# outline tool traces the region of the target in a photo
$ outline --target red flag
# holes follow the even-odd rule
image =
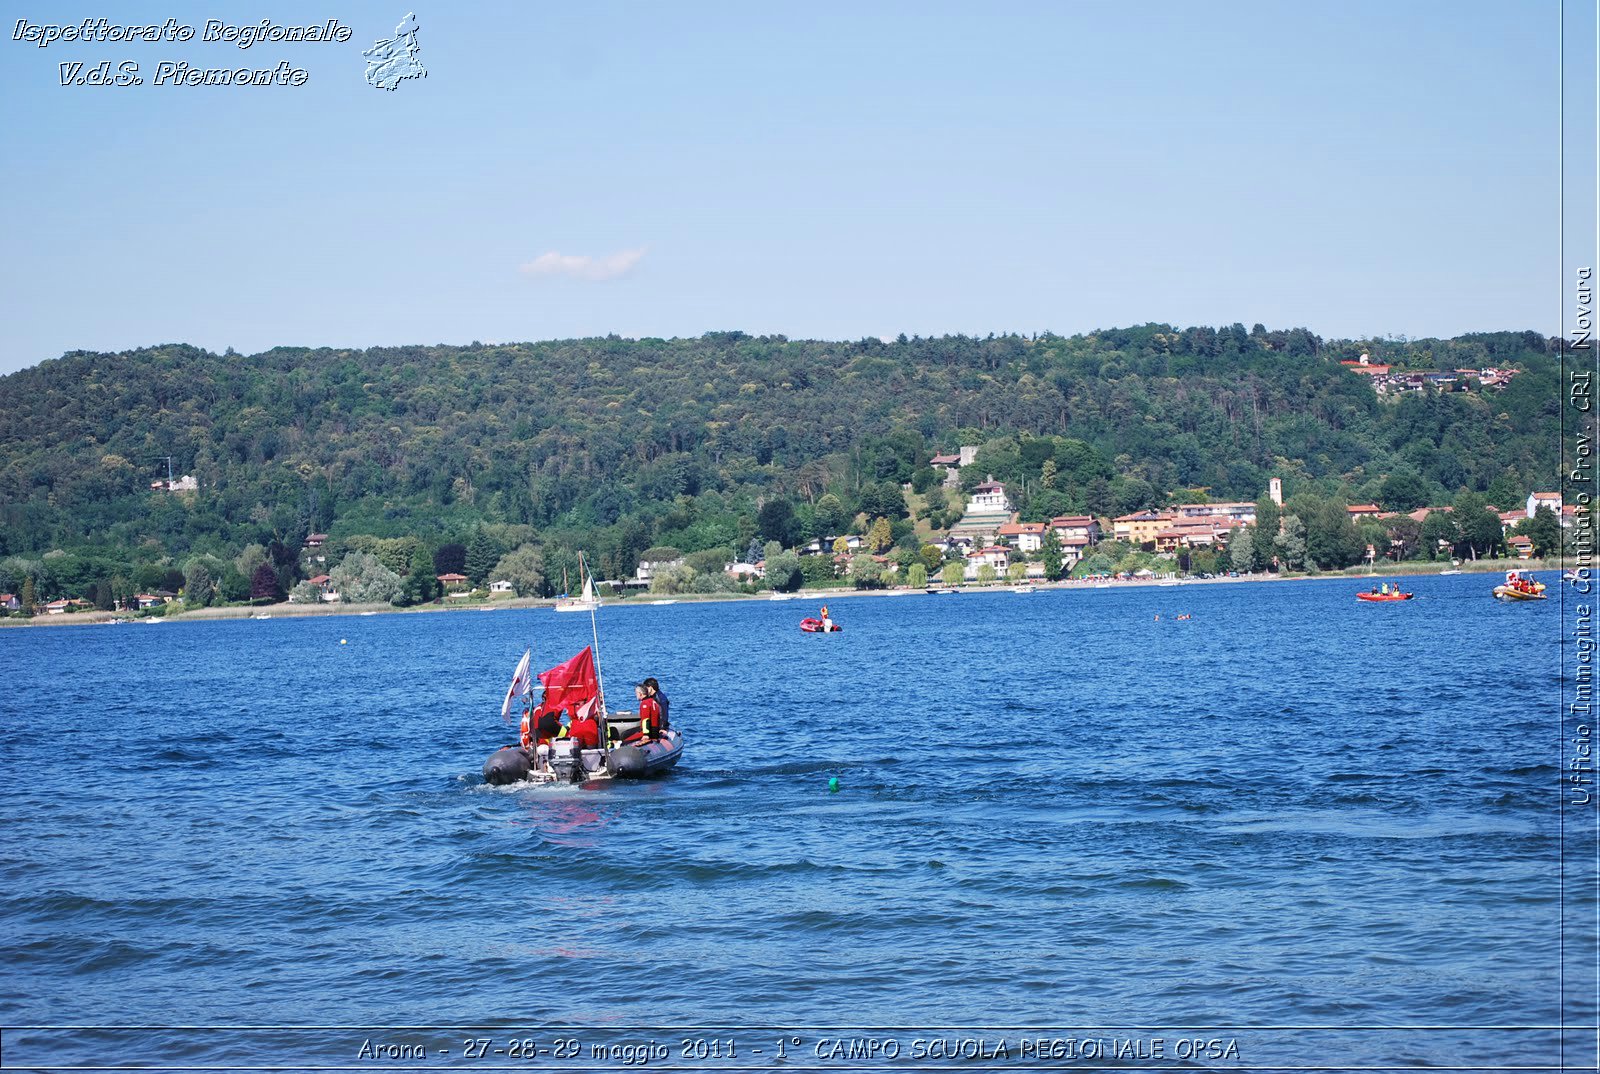
[[[580,653],[563,663],[540,673],[538,677],[545,689],[544,700],[541,707],[548,712],[558,712],[565,708],[576,709],[583,704],[596,698],[598,694],[598,686],[592,650],[586,646]]]

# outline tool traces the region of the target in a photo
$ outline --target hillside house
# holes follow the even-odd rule
[[[996,535],[1002,541],[1008,542],[1019,551],[1025,553],[1037,552],[1041,546],[1043,536],[1048,526],[1044,523],[1028,523],[1010,522],[999,527]]]

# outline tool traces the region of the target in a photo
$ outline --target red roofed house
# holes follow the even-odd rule
[[[1382,509],[1376,504],[1360,504],[1347,507],[1347,511],[1352,521],[1366,517],[1378,517],[1383,514]]]
[[[1373,364],[1367,354],[1362,354],[1358,360],[1342,360],[1340,364],[1354,373],[1377,376],[1387,374],[1391,367],[1387,364]]]
[[[1507,533],[1518,524],[1526,520],[1527,516],[1522,511],[1498,512],[1498,517],[1501,524],[1503,533]]]
[[[1208,547],[1224,543],[1231,527],[1213,519],[1193,519],[1176,521],[1156,534],[1156,546],[1158,551],[1169,552],[1182,548]]]
[[[1059,516],[1051,520],[1050,525],[1063,545],[1071,543],[1081,548],[1098,542],[1102,536],[1100,524],[1092,515]]]
[[[1533,492],[1528,498],[1526,506],[1526,517],[1533,518],[1539,506],[1548,508],[1559,517],[1562,512],[1562,498],[1560,492]]]
[[[997,538],[1010,540],[1018,550],[1024,553],[1030,553],[1040,550],[1043,535],[1048,526],[1044,523],[1019,523],[1013,522],[1000,526],[997,532]]]
[[[437,580],[443,585],[447,593],[462,590],[466,587],[469,580],[467,576],[456,573],[447,573],[436,576]]]
[[[1513,553],[1520,559],[1526,560],[1531,558],[1533,553],[1532,541],[1529,537],[1520,535],[1509,538],[1507,543]]]
[[[1142,545],[1155,542],[1159,533],[1171,527],[1175,519],[1173,514],[1164,512],[1142,511],[1113,519],[1113,534],[1116,539]]]
[[[1009,549],[996,545],[973,551],[967,555],[964,574],[968,580],[976,580],[979,568],[985,565],[993,567],[998,574],[1003,574],[1009,565]]]
[[[6,593],[0,595],[0,611],[12,612],[20,610],[21,606],[20,599],[14,594]]]

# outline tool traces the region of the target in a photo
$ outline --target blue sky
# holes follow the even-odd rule
[[[1142,322],[1303,326],[1325,336],[1442,335],[1507,328],[1559,332],[1568,294],[1558,262],[1558,4],[1550,2],[1157,3],[451,4],[345,2],[202,5],[7,3],[0,94],[4,139],[0,373],[80,348],[113,350],[179,340],[219,350],[538,339],[603,334],[676,336],[725,329],[821,338],[1046,330],[1068,333]],[[10,39],[16,21],[71,23],[113,11],[116,22],[317,22],[336,17],[355,31],[349,44],[30,44]],[[1568,262],[1593,256],[1593,6],[1568,4]],[[135,60],[147,80],[162,59],[209,67],[297,65],[311,73],[304,87],[60,87],[57,63]],[[427,78],[383,92],[364,84],[361,52],[393,27],[415,9]]]

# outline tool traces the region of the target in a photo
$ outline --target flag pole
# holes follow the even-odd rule
[[[603,686],[603,677],[598,639],[596,612],[598,596],[594,603],[590,605],[591,627],[600,715],[599,722],[602,756],[609,752],[609,736],[608,715]],[[580,575],[592,579],[592,574],[586,573],[589,571],[583,551],[579,551],[578,556],[580,568]],[[592,584],[587,584],[586,588],[593,591]]]

